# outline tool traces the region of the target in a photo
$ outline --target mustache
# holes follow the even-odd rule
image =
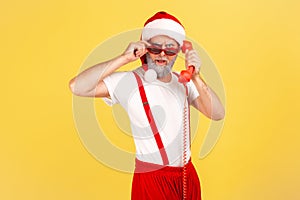
[[[168,59],[164,57],[158,57],[154,59],[157,60],[161,60],[168,61]]]
[[[148,54],[146,54],[146,58],[148,66],[149,69],[153,69],[157,74],[157,77],[160,78],[164,77],[165,76],[171,72],[172,68],[176,58],[174,58],[171,62],[167,61],[167,63],[165,67],[157,66],[155,62],[155,60],[159,59],[168,60],[164,57],[159,56],[153,60],[151,58]]]
[[[164,62],[169,63],[168,59],[166,58],[155,58],[154,61],[166,61]]]

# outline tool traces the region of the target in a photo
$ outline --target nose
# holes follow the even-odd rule
[[[165,56],[165,52],[163,50],[160,54],[160,56]],[[165,49],[165,44],[163,44],[161,48],[164,49]]]

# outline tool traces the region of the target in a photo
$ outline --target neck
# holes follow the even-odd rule
[[[166,83],[171,81],[172,77],[172,74],[170,73],[165,76],[157,79],[160,80],[158,81],[165,82]]]

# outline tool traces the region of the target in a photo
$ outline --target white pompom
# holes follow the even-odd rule
[[[144,77],[144,78],[147,82],[151,82],[150,83],[156,80],[157,78],[157,72],[156,74],[155,70],[151,69],[149,69],[145,72]]]

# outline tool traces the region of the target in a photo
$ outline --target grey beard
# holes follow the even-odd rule
[[[146,57],[146,59],[148,67],[148,69],[152,69],[157,73],[157,77],[160,78],[164,77],[170,73],[174,64],[175,60],[176,60],[177,56],[172,60],[165,66],[164,67],[160,66],[157,66],[153,60],[151,58],[147,52]]]

